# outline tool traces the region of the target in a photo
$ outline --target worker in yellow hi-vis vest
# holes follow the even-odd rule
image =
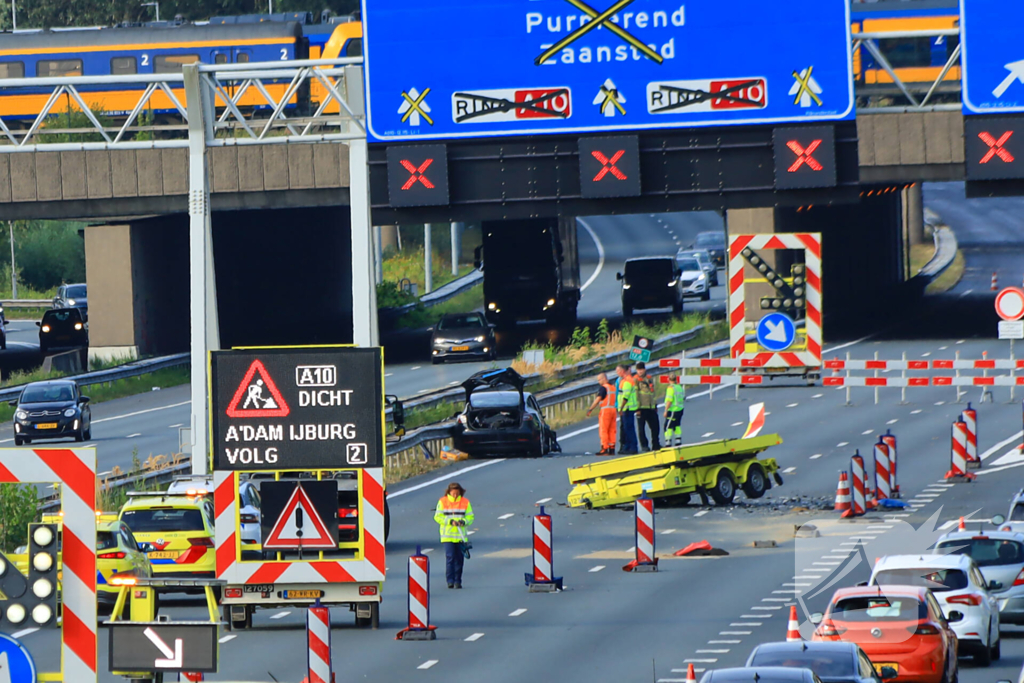
[[[685,386],[679,383],[679,375],[674,375],[670,379],[666,392],[665,403],[665,428],[664,437],[666,446],[682,445],[681,430],[681,421],[684,413],[685,401]]]

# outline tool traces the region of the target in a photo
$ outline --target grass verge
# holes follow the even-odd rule
[[[397,282],[403,279],[407,279],[416,284],[421,295],[425,293],[425,274],[424,269],[425,251],[421,246],[419,249],[390,254],[383,262],[383,280]],[[435,289],[471,271],[473,266],[466,264],[460,265],[458,277],[451,274],[451,255],[443,255],[438,251],[432,249],[432,284]]]
[[[920,271],[931,259],[935,254],[934,244],[921,242],[923,243],[910,245],[910,277],[916,276]]]
[[[478,285],[444,302],[428,308],[420,306],[399,318],[396,324],[398,327],[416,329],[432,326],[440,320],[441,316],[447,313],[462,313],[480,308],[483,304],[483,294],[482,285]]]
[[[389,466],[386,475],[386,484],[394,484],[424,474],[430,473],[452,464],[452,461],[442,460],[436,456],[428,460],[424,458],[413,458],[406,465]]]
[[[925,289],[925,294],[932,295],[942,293],[951,289],[959,282],[963,275],[965,266],[965,259],[959,248],[952,263],[934,280]]]

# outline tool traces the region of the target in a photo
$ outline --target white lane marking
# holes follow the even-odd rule
[[[873,433],[874,431],[873,429],[869,429],[862,432],[862,435],[869,435]]]
[[[272,619],[280,619],[285,617],[291,614],[291,610],[286,610],[273,615],[269,617]]]
[[[498,517],[499,520],[505,520],[510,518],[514,516],[515,513],[507,513]]]
[[[417,669],[424,670],[429,669],[438,663],[438,660],[427,660],[427,661],[418,666]]]
[[[873,335],[869,335],[860,339],[842,344],[828,349],[828,352],[834,352],[857,344],[870,339]]]
[[[428,548],[422,549],[422,551],[425,555],[434,551],[434,548],[430,547],[432,548]]]
[[[766,610],[781,610],[782,606],[771,605],[773,606],[753,606],[749,609],[753,611]]]
[[[393,376],[394,373],[386,373],[385,372],[384,377],[386,377],[384,378]]]
[[[986,459],[1012,442],[1018,441],[1024,434],[1024,430],[1021,430],[993,446],[986,451],[980,456],[982,460]]]
[[[833,562],[829,561],[831,562],[812,562],[812,565],[821,566],[837,566],[841,564],[841,562]]]
[[[838,544],[841,546],[846,545],[851,545],[855,546],[863,544],[859,541],[850,541],[846,542],[842,542]],[[797,578],[799,577],[794,577]]]
[[[796,471],[797,468],[794,466],[792,466],[787,468],[782,472],[788,474]]]
[[[413,366],[409,369],[412,370],[416,370],[421,369],[422,366]]]
[[[553,499],[549,497],[538,500],[535,504],[538,505],[544,504],[549,502]]]
[[[920,355],[923,357],[927,357],[931,356],[931,352],[925,352]]]
[[[787,598],[763,598],[761,602],[790,602],[795,598],[789,597]]]
[[[920,409],[916,409],[910,412],[913,415],[919,414],[923,411]]]
[[[589,570],[587,570],[591,573],[595,573],[600,571],[604,569],[606,567],[603,565],[598,565],[594,567],[593,567]]]
[[[222,644],[230,641],[237,638],[237,634],[227,634],[219,639],[218,642]]]
[[[677,530],[673,528],[674,529],[669,529],[659,532],[663,535],[667,535],[676,532]]]
[[[182,424],[184,423],[178,423],[176,424],[171,425],[167,428],[175,429],[173,428],[179,428],[185,425]]]
[[[700,517],[706,515],[708,512],[708,510],[702,510],[694,514],[694,517]]]
[[[896,423],[898,421],[897,417],[886,422],[887,425],[891,425]]]
[[[819,393],[812,396],[812,399],[815,399],[823,397],[823,396],[824,395]]]
[[[787,589],[785,590],[773,590],[771,594],[797,594],[802,591]]]
[[[714,432],[707,432],[703,434],[702,433],[701,438],[706,438],[714,435]]]
[[[135,438],[143,435],[140,433],[134,433],[129,435],[123,438],[131,439],[129,438]]]
[[[749,621],[745,622],[732,622],[728,625],[736,627],[741,626],[754,627],[758,627],[762,625],[762,622],[752,622]],[[726,632],[724,631],[719,633],[722,635],[729,635],[735,633],[741,635],[748,635],[752,632]]]
[[[486,634],[483,633],[475,633],[466,638],[465,637],[465,642],[474,642],[478,640]]]
[[[934,403],[934,405],[939,406],[941,406],[945,404],[945,401],[939,401]]]
[[[512,612],[507,616],[512,617],[516,617],[521,615],[527,612],[527,608],[518,608]]]
[[[605,261],[605,254],[603,245],[591,227],[583,220],[577,217],[577,222],[582,225],[595,244],[598,254],[598,263],[594,271],[580,289],[581,292],[586,290],[596,279],[603,268]]]
[[[966,289],[960,296],[961,298],[966,296],[972,293],[973,291],[973,289]]]
[[[735,427],[744,425],[744,422],[740,421],[742,422],[736,422],[731,424],[732,427]]]
[[[136,416],[139,415],[183,406],[190,405],[190,400],[164,406],[137,411],[129,413],[92,420],[93,424]]]
[[[809,587],[813,585],[812,583],[802,582],[787,582],[782,584],[783,586],[802,587]]]
[[[939,347],[939,350],[947,350],[948,348],[948,346],[943,346]]]
[[[796,403],[786,404],[787,409],[788,408],[793,408],[798,406],[800,404]]]
[[[457,381],[453,381],[449,383],[449,386],[455,386],[460,384],[461,383]]]
[[[1009,469],[1017,468],[1023,466],[1024,466],[1024,461],[1011,464],[1003,465],[998,467],[994,467],[976,472],[976,474],[990,474],[1003,471]]]
[[[720,649],[696,649],[694,653],[701,654],[725,654],[731,651],[729,648],[722,648]]]
[[[869,525],[865,528],[869,530],[884,529],[889,529],[893,528],[893,525],[887,525],[881,524],[883,525]]]
[[[849,536],[849,538],[859,540],[875,540],[877,537],[877,535],[859,535],[857,536]]]
[[[849,445],[848,442],[839,442],[836,447],[839,448],[845,447],[845,446]]]
[[[425,482],[397,491],[388,493],[388,498],[391,499],[425,488],[429,487],[444,481],[450,480],[454,473],[449,474],[435,478]],[[491,460],[453,471],[459,475],[481,468],[504,462],[504,458],[501,459]]]
[[[688,659],[684,659],[682,663],[715,663],[719,660],[716,658],[692,658]]]
[[[855,548],[836,548],[829,551],[831,553],[844,553],[839,557],[844,557],[849,555],[851,553],[855,552]],[[822,555],[823,559],[836,556],[823,556]]]
[[[707,641],[709,645],[726,644],[738,644],[742,642],[741,640],[737,639],[718,639],[716,640],[711,640]]]
[[[10,635],[16,640],[20,638],[31,634],[35,632],[41,630],[37,627],[34,627],[21,630]]]
[[[416,392],[418,394],[424,394],[433,391],[432,389],[423,389]]]
[[[810,458],[812,460],[821,458],[823,454],[819,453],[817,454],[811,455]]]
[[[961,340],[956,341],[956,345],[960,345],[965,343],[965,340],[961,339]]]
[[[748,614],[740,615],[740,618],[747,619],[763,619],[770,618],[775,615],[766,613],[764,614]]]

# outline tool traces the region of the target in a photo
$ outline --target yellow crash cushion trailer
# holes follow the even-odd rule
[[[771,458],[758,461],[757,457],[762,451],[783,442],[777,433],[744,439],[718,440],[663,449],[650,453],[628,456],[568,469],[569,480],[574,487],[568,497],[568,506],[591,508],[632,503],[644,494],[651,498],[674,498],[684,503],[692,493],[709,496],[719,505],[730,505],[738,485],[749,498],[759,498],[771,487],[770,474],[780,486],[782,481],[777,462]]]

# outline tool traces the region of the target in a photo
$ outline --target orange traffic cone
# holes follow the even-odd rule
[[[967,530],[966,529],[965,520],[963,516],[959,517],[958,531],[962,532]]]
[[[791,605],[786,637],[786,642],[798,642],[803,641],[799,631],[799,625],[797,615],[797,609],[795,605]]]
[[[686,679],[686,683],[696,683],[695,671],[694,666],[691,662],[688,665]]]
[[[846,471],[840,472],[835,501],[834,510],[844,512],[850,509],[852,504],[848,476]]]

